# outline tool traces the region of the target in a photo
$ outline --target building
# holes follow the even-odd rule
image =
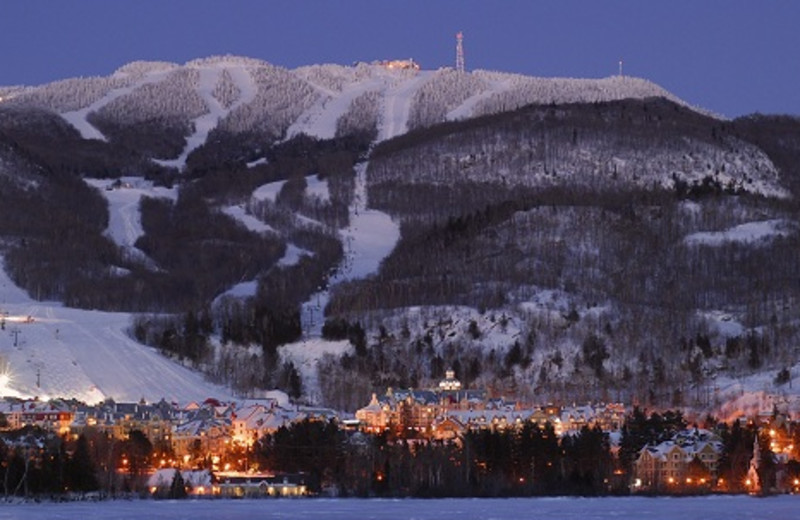
[[[377,63],[389,69],[398,70],[407,70],[420,71],[420,65],[411,58],[404,60],[384,60]]]
[[[264,474],[232,473],[230,474],[218,474],[215,488],[220,496],[237,498],[248,497],[261,497],[266,496],[279,497],[288,497],[305,496],[309,494],[308,486],[304,474],[284,474],[278,475]]]
[[[719,461],[723,448],[720,438],[707,430],[695,429],[679,432],[671,439],[658,444],[645,446],[634,463],[634,491],[651,491],[668,489],[710,487],[717,482]]]
[[[27,426],[39,427],[45,430],[55,432],[62,436],[70,433],[70,426],[74,418],[74,411],[65,403],[59,400],[43,401],[35,400],[5,400],[0,407],[0,412],[4,414],[7,422],[7,429],[17,429]]]

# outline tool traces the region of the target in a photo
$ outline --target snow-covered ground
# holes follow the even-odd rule
[[[699,245],[718,246],[728,243],[734,242],[756,244],[775,237],[788,235],[793,229],[790,223],[784,220],[777,219],[757,222],[750,222],[733,227],[727,230],[716,232],[699,232],[688,235],[685,239],[686,243],[692,245]]]
[[[124,177],[119,179],[119,187],[113,187],[115,180],[111,179],[84,179],[87,184],[98,189],[108,202],[109,208],[109,222],[106,233],[115,243],[124,248],[133,248],[135,243],[144,233],[141,223],[139,204],[142,197],[165,198],[176,200],[178,195],[177,189],[153,186],[152,182],[137,177]]]
[[[264,184],[255,190],[252,195],[253,198],[259,201],[269,200],[267,201],[275,202],[279,193],[287,181],[283,180]]]
[[[284,266],[291,266],[297,264],[301,257],[305,256],[309,256],[313,254],[313,252],[298,247],[288,242],[285,254],[278,262],[279,265]]]
[[[487,499],[265,499],[221,500],[124,500],[95,503],[87,502],[57,503],[5,503],[0,509],[0,519],[29,520],[83,520],[113,518],[119,520],[136,520],[143,518],[171,520],[180,519],[205,520],[238,520],[243,518],[348,520],[356,518],[375,520],[398,520],[403,519],[430,520],[458,519],[463,520],[495,520],[513,518],[557,518],[565,520],[607,520],[624,518],[658,520],[739,520],[764,519],[787,520],[797,517],[798,497],[787,495],[759,498],[742,495],[717,495],[713,496],[675,498],[625,497],[579,498],[571,497]]]
[[[379,77],[374,77],[363,81],[349,84],[340,92],[336,92],[320,85],[312,83],[312,85],[321,95],[320,99],[303,113],[289,128],[287,132],[287,139],[302,133],[320,139],[331,139],[335,137],[338,119],[349,110],[352,103],[359,96],[371,90],[379,90],[385,86],[385,78]]]
[[[188,137],[183,151],[177,158],[166,160],[156,158],[155,162],[163,166],[176,168],[180,170],[185,169],[187,157],[190,153],[204,144],[209,134],[217,125],[219,121],[242,105],[249,103],[255,98],[257,91],[257,86],[244,65],[236,63],[214,62],[199,68],[200,76],[197,88],[198,93],[206,103],[208,111],[193,121],[194,133]],[[227,71],[239,91],[239,96],[233,104],[226,108],[214,94],[215,89],[222,76],[223,71]]]
[[[137,343],[126,335],[132,317],[126,313],[114,313],[66,308],[59,303],[34,301],[8,278],[4,270],[0,269],[0,307],[5,315],[5,329],[0,336],[0,354],[8,363],[11,392],[25,396],[54,397],[72,397],[91,403],[110,397],[116,400],[137,401],[142,398],[154,402],[162,398],[179,402],[186,402],[214,396],[220,399],[231,399],[230,390],[206,382],[201,375],[166,358],[153,349]]]
[[[377,272],[381,262],[390,254],[400,237],[400,227],[385,213],[372,209],[368,209],[366,190],[366,162],[356,166],[356,181],[354,197],[349,212],[349,225],[339,233],[344,247],[344,260],[332,273],[327,287],[321,287],[302,306],[301,320],[304,339],[297,343],[281,347],[282,358],[286,361],[292,361],[300,372],[305,388],[304,393],[313,400],[320,397],[317,372],[317,361],[326,353],[341,355],[352,347],[346,342],[328,342],[320,338],[322,326],[324,322],[324,310],[330,298],[330,289],[337,284],[346,281],[364,278]],[[313,187],[313,193],[319,194],[321,190],[317,185],[308,184]],[[262,196],[268,192],[262,191]]]
[[[300,341],[279,347],[279,354],[284,362],[291,361],[300,374],[303,385],[303,393],[310,402],[317,403],[324,401],[318,383],[318,361],[326,354],[330,354],[338,358],[345,354],[353,354],[353,347],[348,340],[334,341],[329,341],[319,338],[311,337]]]
[[[321,180],[316,175],[306,176],[306,182],[307,186],[305,191],[307,195],[317,199],[323,202],[330,202],[330,194],[327,180]]]
[[[473,116],[477,107],[483,102],[492,96],[511,89],[513,85],[511,80],[501,80],[491,81],[488,88],[470,97],[446,115],[447,120],[455,120],[466,119]]]
[[[258,233],[272,233],[276,232],[272,227],[252,215],[248,213],[243,205],[236,205],[222,208],[222,212],[241,223],[248,230]]]
[[[354,198],[349,213],[349,225],[339,232],[344,248],[344,259],[329,279],[329,286],[312,295],[310,299],[303,305],[302,313],[303,331],[308,336],[315,337],[320,335],[324,319],[324,310],[329,300],[329,289],[338,283],[364,278],[377,272],[381,262],[391,253],[400,237],[400,227],[388,214],[372,209],[368,209],[366,190],[366,162],[356,166],[356,182]]]
[[[62,113],[61,116],[70,124],[80,132],[81,136],[85,139],[93,139],[107,141],[107,138],[94,126],[88,121],[87,116],[92,112],[96,112],[113,101],[132,92],[143,85],[160,82],[169,74],[169,70],[152,72],[148,75],[143,77],[133,84],[123,87],[111,90],[102,98],[89,105],[78,110]]]
[[[384,100],[382,118],[379,124],[379,140],[386,140],[403,134],[408,131],[408,123],[413,99],[416,92],[422,85],[426,81],[432,76],[433,72],[429,71],[422,71],[387,91]]]

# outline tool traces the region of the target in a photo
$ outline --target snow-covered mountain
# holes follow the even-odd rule
[[[793,203],[800,190],[798,122],[790,119],[746,118],[729,122],[695,108],[648,80],[626,77],[595,79],[540,78],[486,71],[397,69],[383,64],[313,65],[290,70],[246,57],[221,56],[185,63],[133,62],[105,77],[69,79],[41,86],[0,88],[0,244],[5,260],[0,306],[15,334],[0,342],[0,353],[10,365],[9,391],[93,399],[197,399],[234,392],[204,381],[189,365],[243,393],[274,387],[297,390],[305,399],[351,409],[374,389],[434,383],[444,367],[455,365],[463,381],[521,395],[571,400],[615,393],[621,398],[687,403],[715,384],[735,392],[737,371],[766,386],[779,367],[795,367],[790,346],[799,337],[796,250],[800,218]]]
[[[413,128],[511,110],[533,103],[541,104],[587,102],[664,97],[679,103],[684,103],[651,81],[630,77],[615,77],[599,79],[540,78],[486,71],[460,73],[448,68],[431,71],[389,69],[384,65],[362,63],[354,66],[316,65],[289,70],[254,59],[232,56],[222,56],[191,61],[183,65],[160,62],[135,62],[122,67],[108,77],[74,78],[40,86],[2,90],[0,97],[6,106],[39,108],[57,112],[86,139],[109,140],[104,128],[126,127],[157,119],[183,125],[185,143],[180,153],[173,157],[151,157],[160,165],[185,168],[187,156],[207,140],[213,130],[235,133],[256,132],[275,137],[290,137],[302,133],[322,139],[377,128],[380,141],[391,138]]]

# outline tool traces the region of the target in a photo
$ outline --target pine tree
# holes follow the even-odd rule
[[[174,473],[173,479],[171,483],[168,498],[173,499],[179,499],[186,498],[187,494],[185,483],[180,470],[176,469]]]
[[[68,488],[76,492],[88,492],[97,490],[99,486],[96,474],[96,468],[90,454],[89,445],[85,435],[81,434],[77,441],[75,450],[67,465],[65,478]]]

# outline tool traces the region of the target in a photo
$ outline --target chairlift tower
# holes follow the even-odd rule
[[[463,45],[463,34],[460,30],[456,35],[457,44],[456,47],[456,71],[461,73],[465,72],[465,65]]]

